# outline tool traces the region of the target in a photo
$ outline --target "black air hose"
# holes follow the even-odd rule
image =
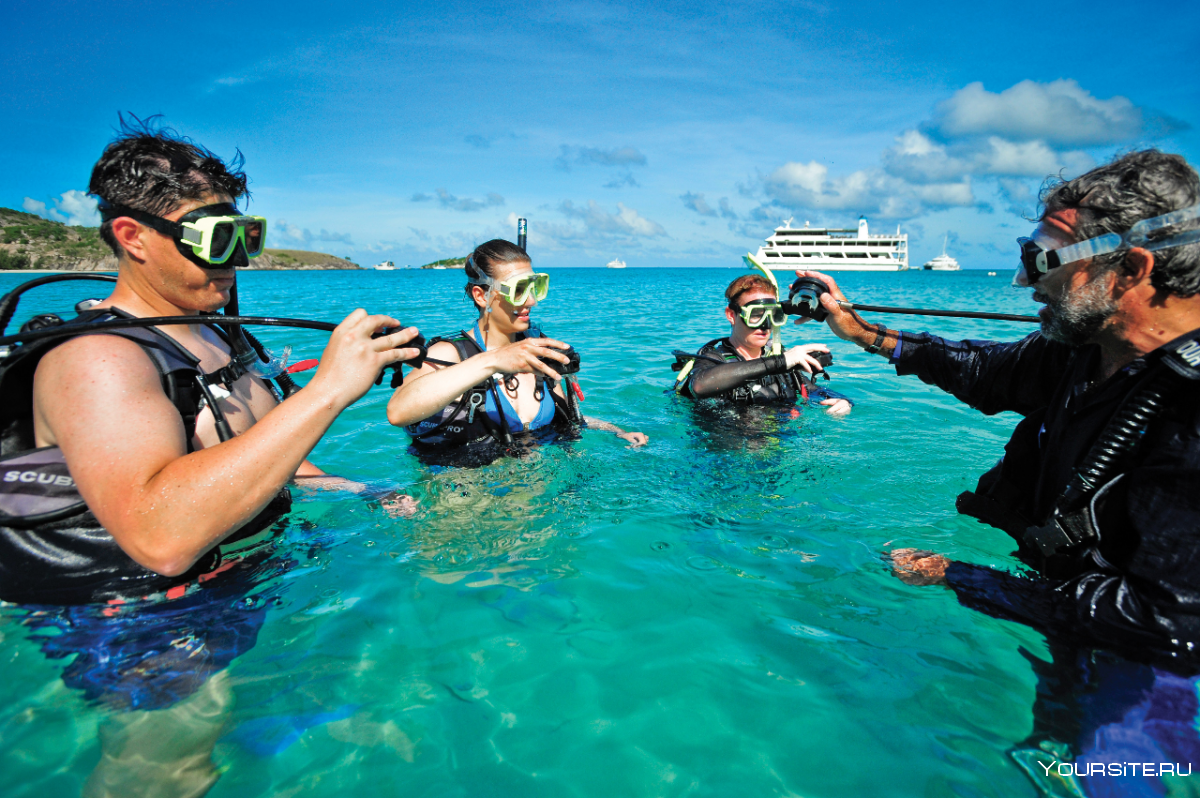
[[[1168,396],[1181,379],[1174,371],[1165,368],[1161,374],[1119,408],[1089,451],[1084,461],[1075,472],[1058,504],[1061,511],[1070,510],[1093,493],[1097,487],[1105,483],[1120,459],[1135,447],[1152,421],[1166,409]]]
[[[0,299],[0,335],[2,335],[15,314],[21,295],[30,289],[49,283],[78,280],[93,280],[109,282],[116,282],[117,278],[111,275],[86,273],[70,273],[66,274],[55,274],[33,279],[18,286]]]

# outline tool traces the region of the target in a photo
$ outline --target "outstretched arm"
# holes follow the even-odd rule
[[[588,427],[604,431],[613,432],[617,437],[631,442],[630,448],[637,448],[648,443],[648,436],[640,432],[628,432],[616,425],[598,418],[585,416],[584,419]]]
[[[231,440],[189,454],[182,418],[164,392],[158,372],[137,344],[114,336],[81,336],[51,351],[37,367],[34,392],[35,429],[40,444],[60,446],[85,502],[123,550],[138,563],[168,577],[186,572],[200,556],[259,513],[298,470],[317,441],[341,411],[367,391],[383,366],[418,355],[416,349],[396,349],[415,337],[415,328],[373,340],[373,332],[399,323],[387,316],[369,316],[361,308],[350,315],[332,334],[316,374],[304,389],[271,411],[251,428]]]
[[[855,311],[841,308],[836,302],[846,300],[833,278],[819,272],[803,271],[796,274],[824,281],[830,293],[821,296],[822,308],[828,312],[827,323],[835,334],[864,348],[878,346],[878,353],[894,362],[898,375],[916,375],[924,382],[938,387],[985,414],[1012,411],[1025,415],[1046,404],[1073,354],[1072,348],[1047,340],[1037,332],[1017,342],[997,342],[972,340],[952,341],[925,333],[904,333],[864,321]]]

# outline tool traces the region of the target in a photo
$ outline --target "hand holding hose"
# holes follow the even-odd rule
[[[813,352],[829,353],[828,347],[822,344],[807,344],[790,347],[785,352],[785,361],[788,371],[798,368],[808,374],[820,373],[823,369],[822,363],[812,356]]]
[[[569,358],[561,350],[569,349],[569,345],[557,339],[544,338],[527,338],[486,352],[486,362],[498,374],[539,373],[555,382],[562,376],[544,361],[544,357],[567,365]]]
[[[877,330],[873,325],[869,325],[853,310],[843,308],[839,303],[848,301],[832,277],[816,271],[796,271],[797,277],[814,279],[824,284],[829,291],[820,295],[819,300],[822,308],[827,314],[825,321],[838,337],[858,344],[864,347],[869,346],[877,336]],[[800,319],[795,323],[800,323],[805,319]]]
[[[308,387],[327,395],[331,404],[339,409],[347,407],[367,392],[385,366],[418,357],[422,351],[415,348],[400,348],[417,337],[419,331],[413,326],[374,339],[373,334],[388,327],[398,327],[400,322],[386,315],[369,315],[361,308],[353,311],[332,333],[320,360],[320,365]]]

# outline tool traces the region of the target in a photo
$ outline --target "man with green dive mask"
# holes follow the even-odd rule
[[[78,534],[63,530],[55,545],[63,558],[38,564],[39,585],[23,588],[19,567],[9,574],[5,550],[0,545],[0,599],[70,603],[118,598],[131,591],[139,597],[196,577],[195,570],[219,557],[219,545],[233,534],[261,528],[285,485],[293,478],[324,475],[305,457],[339,413],[368,389],[384,365],[417,356],[416,349],[397,349],[416,335],[412,329],[373,340],[372,333],[400,324],[393,318],[356,311],[334,332],[316,374],[306,387],[282,405],[264,381],[232,360],[227,335],[201,315],[217,312],[230,301],[236,271],[265,251],[267,220],[238,211],[236,200],[247,195],[245,174],[207,151],[171,133],[140,125],[126,128],[94,167],[89,190],[99,201],[102,237],[118,257],[118,277],[112,294],[87,311],[86,321],[129,317],[196,316],[196,323],[137,333],[89,334],[64,339],[40,353],[32,386],[33,421],[24,445],[60,452],[82,497]],[[73,566],[88,558],[72,550],[76,545],[104,562]],[[7,437],[3,456],[14,454]]]

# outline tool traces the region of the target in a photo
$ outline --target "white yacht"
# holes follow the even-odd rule
[[[374,270],[395,270],[394,262],[390,261],[385,261],[381,263],[374,266],[373,267]]]
[[[618,258],[616,258],[605,265],[606,267],[612,269],[623,269],[627,267],[626,263]]]
[[[923,265],[923,270],[946,271],[956,271],[961,270],[961,266],[953,257],[946,254],[946,244],[948,240],[948,234],[944,239],[943,250],[942,254],[930,260]]]
[[[895,234],[870,234],[866,217],[860,217],[857,228],[811,228],[807,221],[802,229],[794,225],[790,218],[772,234],[758,250],[756,260],[772,270],[793,271],[797,269],[824,271],[908,271],[907,234],[901,233],[898,226]]]

